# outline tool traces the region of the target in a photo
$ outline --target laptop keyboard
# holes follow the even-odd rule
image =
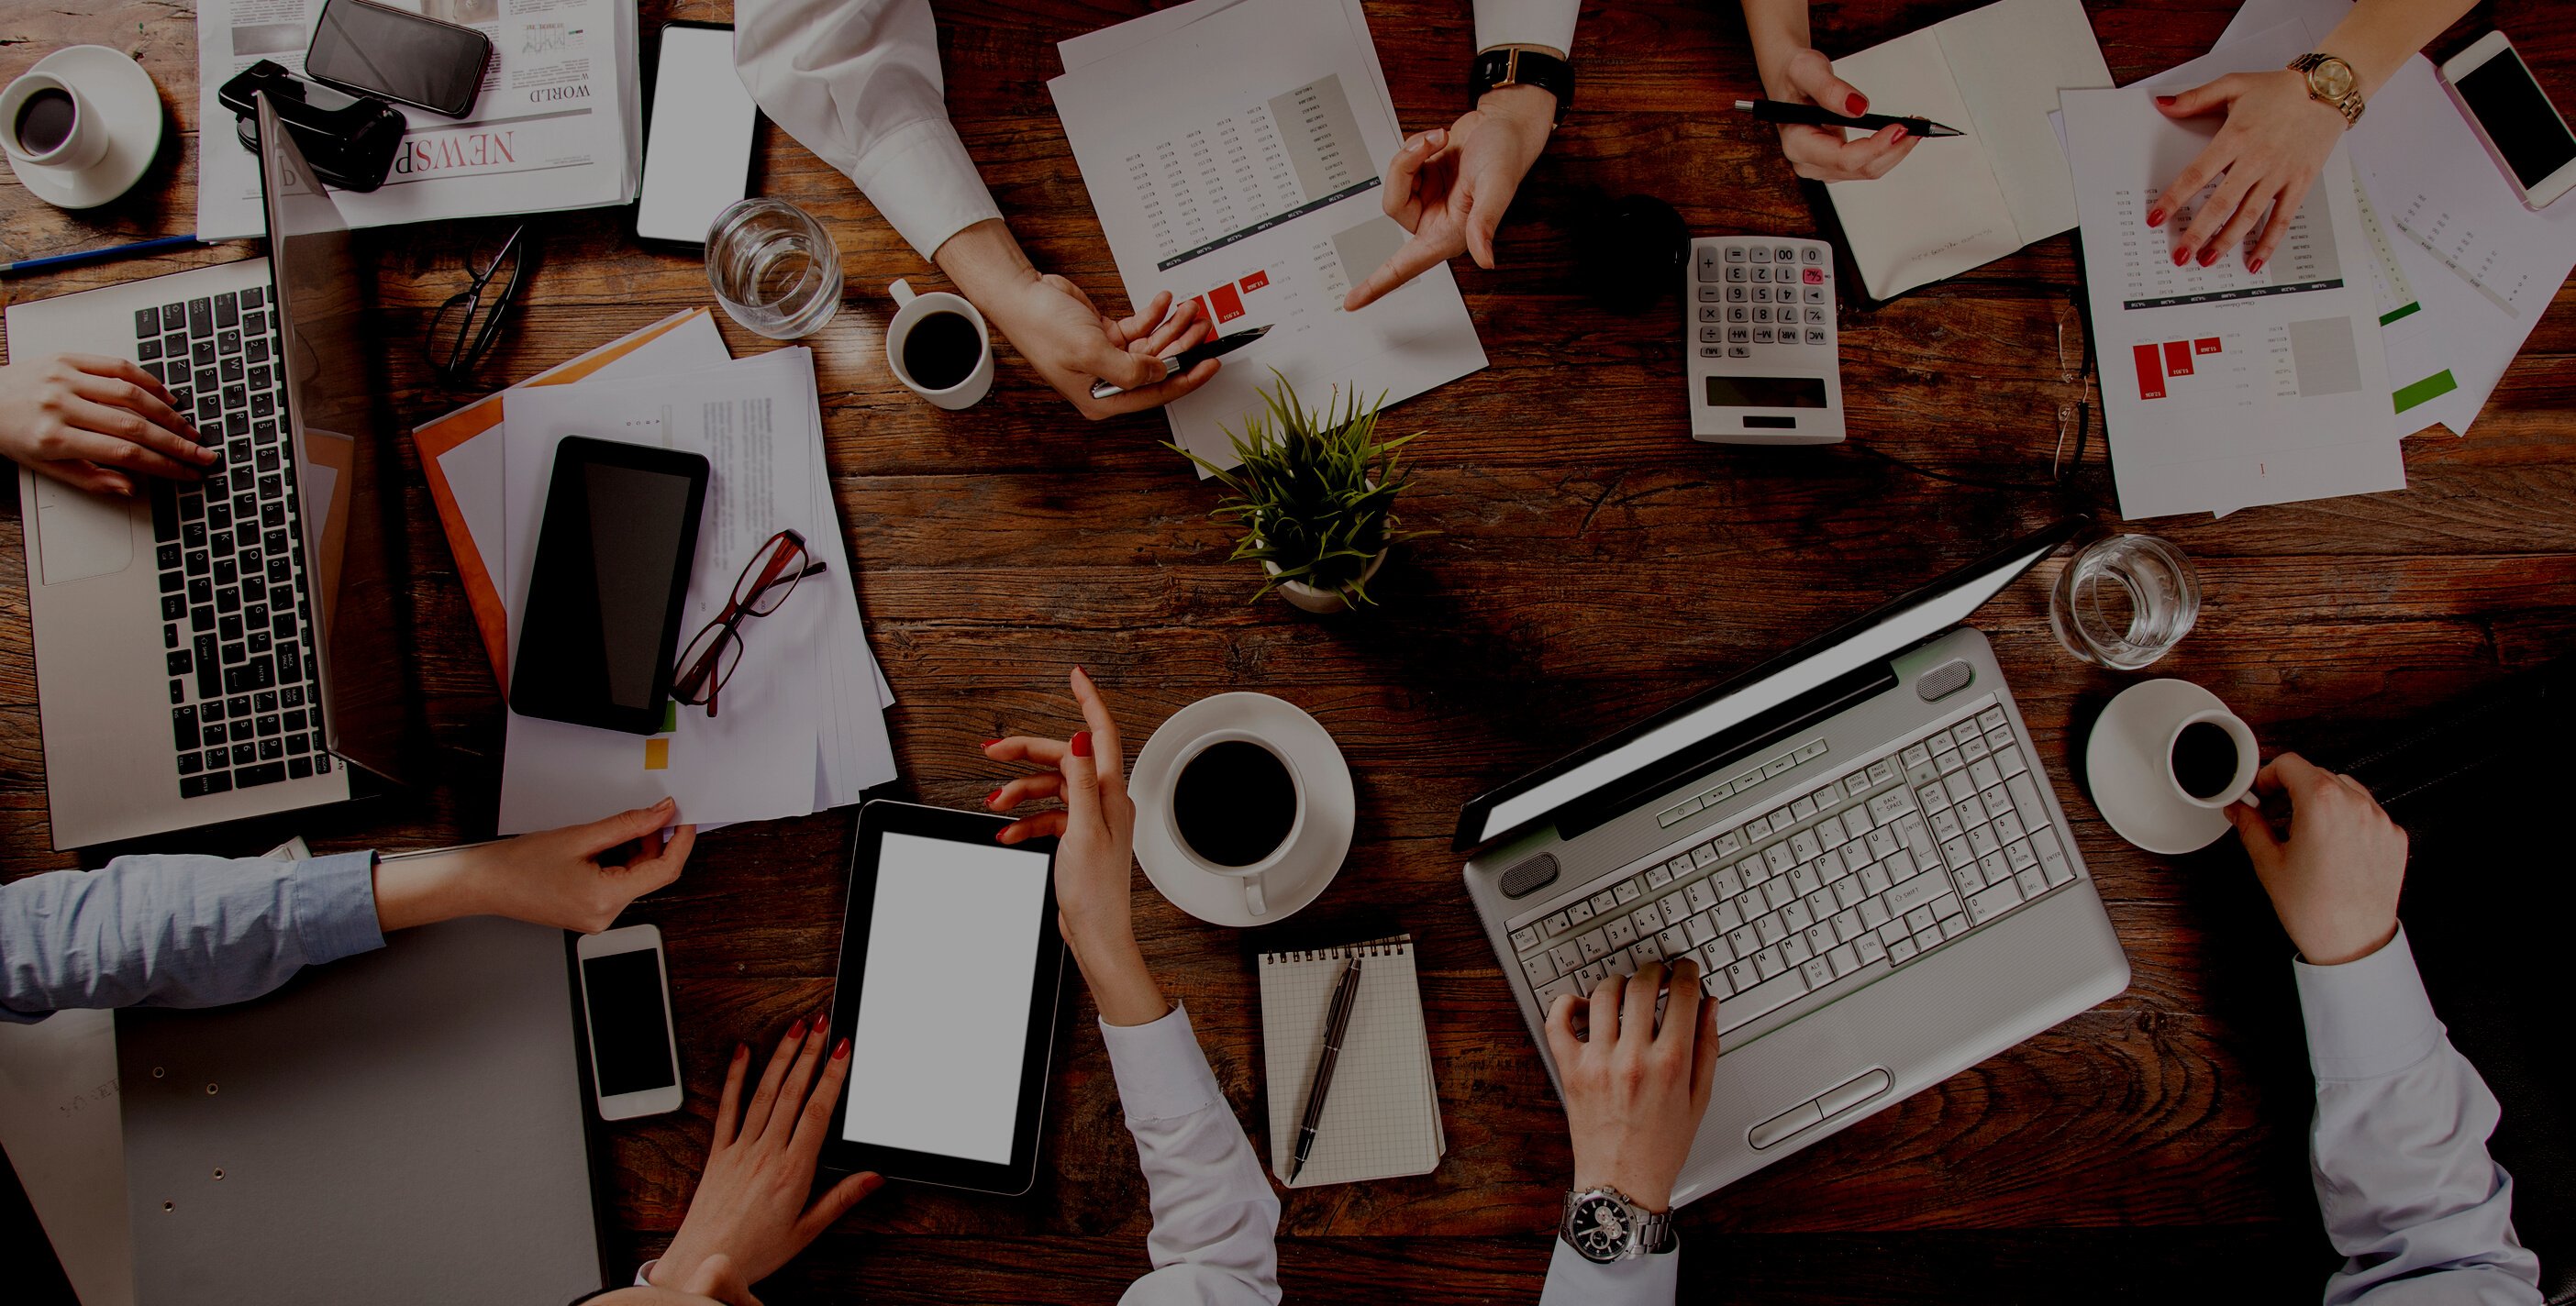
[[[150,484],[172,725],[175,777],[182,797],[191,798],[329,773],[310,638],[310,608],[300,571],[291,451],[284,424],[276,326],[264,287],[137,310],[136,353],[141,366],[161,379],[206,440],[224,449],[222,464],[194,484],[153,479]]]
[[[1703,841],[1623,879],[1595,884],[1593,893],[1510,935],[1522,976],[1543,1010],[1564,993],[1585,994],[1609,974],[1631,974],[1648,960],[1694,958],[1703,966],[1705,991],[1719,999],[1720,1032],[1737,1028],[1814,992],[1858,988],[2077,879],[2021,746],[2002,707],[1994,706],[1907,740],[1895,750],[1740,824],[1701,833]]]

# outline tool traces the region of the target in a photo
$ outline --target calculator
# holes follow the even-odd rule
[[[1840,394],[1832,249],[1823,241],[1772,237],[1705,237],[1693,239],[1685,299],[1690,318],[1685,362],[1692,436],[1704,442],[1758,444],[1815,444],[1840,442],[1845,436]]]

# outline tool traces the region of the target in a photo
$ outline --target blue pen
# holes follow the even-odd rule
[[[0,275],[13,276],[111,258],[196,246],[207,243],[192,234],[158,238],[137,242],[16,261],[0,266]]]

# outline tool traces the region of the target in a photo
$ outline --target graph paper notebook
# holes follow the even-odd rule
[[[1429,1173],[1445,1153],[1445,1141],[1409,934],[1339,947],[1259,954],[1273,1172],[1286,1184],[1300,1122],[1322,1048],[1332,992],[1350,958],[1365,960],[1354,1005],[1313,1147],[1293,1188]]]

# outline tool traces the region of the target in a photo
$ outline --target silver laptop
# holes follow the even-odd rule
[[[67,849],[350,798],[353,762],[385,777],[397,775],[411,721],[398,573],[399,517],[378,504],[390,425],[366,379],[375,360],[359,343],[364,283],[350,256],[345,222],[264,103],[260,151],[271,255],[8,308],[5,325],[16,356],[65,351],[125,356],[161,376],[225,460],[198,485],[139,476],[135,501],[92,496],[21,468],[20,487],[53,845]]]
[[[1468,803],[1456,836],[1469,892],[1544,1059],[1544,1010],[1556,998],[1658,958],[1696,957],[1719,1004],[1721,1049],[1711,1102],[1673,1196],[1688,1203],[2122,992],[2130,970],[1987,639],[1958,623],[2072,536],[2080,518],[2028,537],[1669,711]]]

